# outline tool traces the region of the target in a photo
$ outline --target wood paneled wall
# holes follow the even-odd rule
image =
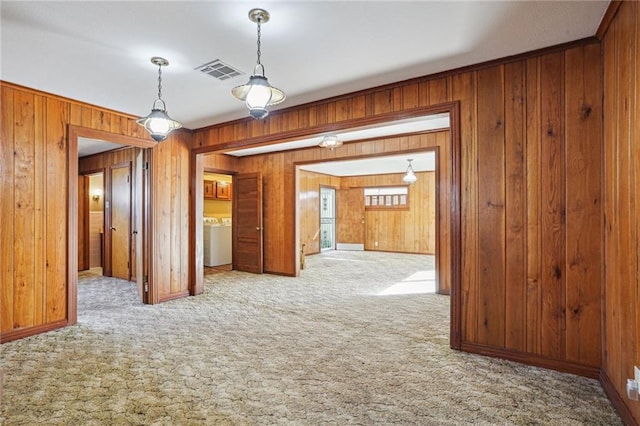
[[[67,301],[69,260],[67,256],[68,235],[68,193],[65,189],[69,178],[68,147],[68,126],[72,125],[126,136],[148,139],[145,130],[135,123],[134,117],[7,83],[0,82],[0,94],[2,109],[0,120],[1,137],[0,150],[0,254],[0,278],[1,286],[0,301],[1,341],[11,340],[73,323],[75,318],[69,315]],[[192,135],[188,132],[183,132],[171,137],[160,152],[154,148],[154,159],[158,165],[154,170],[158,176],[175,176],[169,188],[167,180],[159,178],[152,191],[153,209],[158,217],[153,227],[162,235],[162,245],[156,245],[150,256],[167,263],[156,262],[158,282],[170,289],[161,289],[159,294],[164,295],[169,291],[183,294],[188,285],[183,272],[188,267],[183,255],[174,255],[187,250],[182,245],[188,238],[182,216],[187,209],[185,195],[188,191],[188,161],[175,161],[179,154],[188,159]],[[166,269],[181,271],[167,279]],[[175,237],[165,240],[162,231]],[[166,192],[172,193],[167,200]],[[179,196],[173,194],[179,190]]]
[[[415,174],[419,179],[409,187],[409,198],[410,204],[408,210],[366,210],[365,215],[365,250],[398,252],[422,254],[436,254],[436,172],[419,172]],[[388,175],[378,175],[350,177],[341,178],[341,188],[388,186],[402,184],[403,174],[390,174]]]
[[[189,214],[190,186],[189,171],[191,134],[186,132],[173,132],[168,138],[153,148],[151,181],[153,208],[151,216],[152,247],[151,251],[152,277],[154,284],[152,293],[149,300],[152,304],[189,295]]]
[[[1,321],[2,342],[17,337],[29,329],[43,330],[65,325],[67,317],[66,276],[67,193],[59,187],[67,182],[66,135],[66,125],[70,118],[69,105],[65,102],[28,91],[16,89],[0,85],[2,106],[0,156],[0,202],[1,222],[0,243]]]
[[[633,365],[640,367],[640,266],[638,262],[638,254],[640,243],[640,57],[640,4],[636,2],[622,2],[603,39],[604,61],[604,112],[605,116],[604,137],[605,247],[605,319],[603,377],[605,388],[628,424],[640,423],[640,403],[629,400],[626,395],[626,379],[634,377]]]
[[[451,101],[460,101],[461,169],[461,197],[462,343],[465,350],[489,354],[593,376],[597,375],[601,359],[601,277],[602,243],[601,156],[602,108],[601,49],[596,40],[462,71],[412,80],[274,112],[264,121],[241,120],[196,131],[195,152],[281,140],[374,122],[398,112],[410,114],[420,108]],[[291,232],[292,214],[287,201],[294,199],[291,162],[329,159],[340,155],[400,151],[407,146],[401,141],[376,141],[329,151],[305,150],[240,160],[244,170],[264,170],[267,223],[265,241],[277,244],[264,250],[274,256],[264,260],[268,270],[292,272],[297,248]],[[440,151],[441,158],[450,158],[448,153]]]

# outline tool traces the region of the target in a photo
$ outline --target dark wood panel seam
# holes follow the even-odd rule
[[[627,405],[625,403],[623,397],[619,394],[604,368],[601,368],[599,376],[599,380],[607,396],[611,402],[615,410],[619,414],[625,425],[629,426],[638,425]]]

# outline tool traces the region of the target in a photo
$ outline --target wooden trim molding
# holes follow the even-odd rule
[[[603,16],[595,35],[598,40],[602,40],[622,3],[622,0],[612,0],[609,5]]]
[[[0,336],[0,343],[5,343],[16,340],[39,334],[71,325],[67,320],[62,320],[58,321],[36,326],[23,328],[6,333]]]
[[[600,373],[599,367],[591,367],[566,361],[552,359],[527,353],[505,348],[497,348],[490,346],[474,343],[462,342],[462,350],[466,352],[513,361],[520,363],[587,377],[597,379]]]
[[[448,102],[440,104],[393,112],[360,118],[342,121],[338,123],[329,123],[269,134],[262,136],[235,139],[221,144],[202,146],[193,148],[196,154],[219,152],[234,149],[253,147],[285,142],[318,134],[374,125],[440,113],[449,111],[456,102]],[[311,104],[306,104],[288,108],[287,112],[296,111],[307,107]],[[236,122],[230,122],[216,126],[225,127]],[[377,89],[366,90],[365,93],[374,93]],[[317,104],[326,104],[328,100],[323,100]],[[339,98],[352,97],[352,93]],[[245,118],[237,121],[244,122]]]
[[[70,125],[69,128],[69,138],[75,137],[77,141],[77,136],[88,138],[106,140],[110,142],[131,146],[143,148],[151,148],[158,144],[158,143],[154,141],[118,134],[95,129]]]
[[[190,291],[188,290],[186,291],[185,291],[163,295],[158,298],[158,302],[161,303],[177,299],[186,297],[190,295]]]
[[[613,383],[604,368],[600,370],[599,379],[605,393],[611,402],[615,410],[619,414],[625,425],[638,425],[637,421],[634,419],[632,414],[625,403],[622,396],[617,391]]]

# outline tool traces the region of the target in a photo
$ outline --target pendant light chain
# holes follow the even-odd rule
[[[261,21],[262,21],[261,17],[258,17],[257,20],[257,65],[261,65]]]
[[[162,71],[161,70],[162,66],[160,65],[159,64],[158,75],[158,99],[160,99],[161,101],[162,91],[161,93],[162,87],[162,79],[161,75]]]

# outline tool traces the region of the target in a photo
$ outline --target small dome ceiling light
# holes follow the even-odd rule
[[[245,101],[251,116],[256,119],[263,119],[267,117],[269,113],[266,107],[278,104],[284,101],[286,96],[283,91],[270,85],[265,75],[264,67],[261,63],[261,24],[268,22],[270,17],[269,13],[265,10],[261,9],[251,9],[248,15],[250,20],[257,24],[257,64],[254,69],[254,73],[246,84],[232,88],[232,95],[241,101]]]
[[[137,119],[136,122],[146,129],[154,140],[158,142],[164,141],[171,131],[181,128],[182,124],[174,120],[167,115],[166,105],[162,97],[162,67],[170,65],[167,59],[159,57],[152,57],[151,62],[158,67],[158,99],[154,101],[151,112],[148,116]]]
[[[343,145],[343,142],[335,135],[326,135],[322,140],[319,145],[321,147],[326,148],[330,150],[333,150]]]

